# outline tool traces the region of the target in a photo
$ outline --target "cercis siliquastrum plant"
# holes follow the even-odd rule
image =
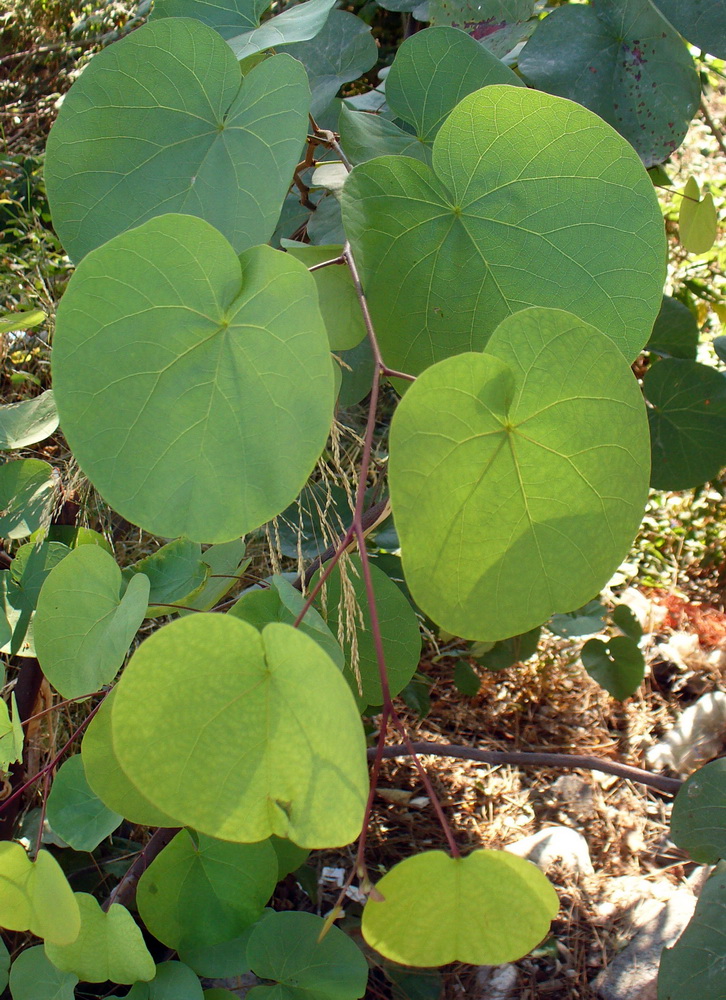
[[[132,998],[200,998],[199,977],[253,971],[287,996],[360,997],[365,990],[368,963],[349,937],[310,914],[265,911],[277,881],[303,864],[309,850],[359,844],[351,876],[366,895],[362,936],[383,958],[406,965],[497,964],[523,956],[544,938],[558,907],[555,891],[535,866],[503,851],[475,850],[463,858],[423,766],[393,702],[416,672],[422,645],[417,610],[450,635],[486,643],[511,639],[588,603],[612,576],[637,532],[650,482],[650,436],[646,405],[631,366],[647,343],[662,302],[666,249],[659,203],[637,150],[591,109],[527,86],[511,68],[432,5],[432,26],[402,44],[381,92],[341,104],[334,94],[373,66],[377,52],[364,22],[326,0],[309,0],[265,21],[266,0],[209,5],[198,0],[157,0],[150,22],[95,56],[67,95],[47,143],[46,176],[54,226],[76,268],[58,309],[52,359],[53,389],[61,428],[77,464],[112,510],[167,543],[133,565],[120,566],[105,538],[88,529],[48,526],[59,488],[53,469],[31,458],[4,466],[2,531],[19,544],[3,584],[6,651],[36,661],[60,698],[92,706],[64,746],[32,780],[43,779],[42,819],[72,851],[93,851],[123,822],[157,830],[107,898],[72,890],[53,854],[7,842],[0,849],[0,925],[44,939],[18,956],[10,974],[14,1000],[33,1000],[25,984],[38,979],[69,998],[77,982],[133,984]],[[448,848],[407,857],[373,887],[366,868],[366,833],[381,761],[410,754],[437,812]],[[243,539],[273,521],[273,537],[323,504],[334,507],[341,527],[331,546],[297,533],[287,554],[309,560],[297,580],[279,573],[226,604],[223,598],[248,566]],[[316,499],[316,465],[326,451],[333,421],[363,399],[367,413],[357,485]],[[371,558],[365,536],[391,511],[396,523],[406,592]],[[384,380],[401,395],[390,425],[386,479],[374,470],[379,391]],[[127,907],[134,897],[143,926],[179,960],[155,961]],[[601,761],[600,766],[674,792],[680,782]],[[378,735],[368,750],[360,713],[379,716]],[[16,714],[7,731],[17,759],[22,745]],[[351,600],[360,607],[355,638],[344,616]],[[171,616],[137,644],[143,621]],[[535,42],[522,64],[537,85]],[[56,425],[34,411],[26,418],[50,434]],[[722,842],[698,847],[710,860],[721,856]],[[498,759],[486,750],[459,750],[473,759]]]

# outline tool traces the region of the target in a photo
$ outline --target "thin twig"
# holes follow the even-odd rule
[[[102,910],[107,911],[114,902],[127,905],[133,901],[139,880],[151,863],[171,841],[178,833],[180,828],[162,828],[157,829],[141,852],[109,895],[102,905]]]
[[[410,756],[412,747],[416,754],[448,757],[474,761],[491,765],[507,765],[596,770],[646,785],[675,796],[683,784],[682,780],[652,773],[636,767],[602,759],[591,755],[566,754],[543,752],[483,750],[462,746],[419,741],[410,745],[386,746],[382,752],[385,759]],[[368,749],[368,759],[374,758],[376,750]]]
[[[726,143],[723,131],[721,127],[717,125],[711,114],[702,95],[700,105],[701,113],[722,153],[726,156]]]
[[[311,273],[324,268],[334,265],[339,265],[347,263],[343,254],[335,258],[321,262],[312,266],[308,267],[308,271]]]

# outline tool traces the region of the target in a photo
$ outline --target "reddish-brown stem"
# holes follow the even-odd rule
[[[365,869],[365,849],[370,818],[381,767],[389,718],[389,712],[385,705],[382,713],[378,738],[375,749],[369,752],[369,756],[373,755],[373,763],[370,774],[370,788],[365,810],[361,834],[359,838],[356,861],[356,870],[359,872]]]
[[[113,903],[130,904],[134,899],[137,885],[142,875],[152,862],[179,832],[179,828],[158,828],[151,837],[149,841],[112,891],[102,905],[102,910],[107,911]]]
[[[56,703],[50,707],[29,717],[25,722],[30,722],[41,718],[67,705],[86,700],[95,697],[107,694],[107,690],[100,690],[70,699],[66,699]]]
[[[0,804],[0,814],[14,801],[39,780],[54,769],[69,748],[83,731],[102,705],[105,697],[89,713],[83,721],[76,729],[68,740],[57,754],[39,771],[22,785],[10,796]]]
[[[440,744],[431,742],[407,742],[401,745],[386,746],[382,752],[385,759],[403,757],[416,754],[455,758],[488,764],[492,766],[505,765],[597,770],[649,786],[670,794],[677,794],[684,782],[680,779],[651,773],[637,767],[603,759],[590,755],[565,754],[546,752],[482,750],[461,745]],[[374,756],[374,750],[368,750],[369,759]]]

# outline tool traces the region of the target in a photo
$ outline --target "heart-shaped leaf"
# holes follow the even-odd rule
[[[186,600],[185,605],[200,611],[207,611],[214,607],[242,578],[251,561],[250,557],[245,559],[245,544],[243,539],[235,539],[231,541],[211,546],[204,551],[202,558],[204,563],[209,569],[208,577],[202,589],[197,595]],[[188,614],[188,611],[182,610],[181,614]]]
[[[247,948],[247,955],[251,968],[258,977],[275,982],[275,986],[268,985],[255,987],[248,995],[252,1000],[356,1000],[365,993],[368,976],[368,965],[361,951],[345,933],[333,925],[325,930],[325,920],[313,914],[301,912],[274,912],[263,918],[252,931]]]
[[[36,607],[42,587],[50,573],[69,553],[69,549],[61,543],[44,541],[39,544],[29,542],[18,549],[12,562],[10,571],[0,573],[0,604],[12,632],[12,637],[5,651],[12,655],[35,656],[34,629]]]
[[[109,980],[114,983],[127,984],[153,979],[156,970],[154,961],[144,942],[141,930],[126,907],[113,903],[105,913],[96,899],[91,894],[74,893],[81,915],[81,928],[77,937],[71,944],[61,945],[46,941],[45,947],[46,955],[60,971],[73,973],[86,982],[99,983]]]
[[[722,0],[653,0],[654,4],[683,37],[697,47],[721,59],[726,59],[726,3]]]
[[[475,964],[497,965],[518,959],[535,947],[548,932],[551,919],[557,914],[559,902],[553,887],[534,864],[504,851],[478,850],[464,858],[452,858],[441,851],[430,851],[406,859],[392,868],[375,887],[384,900],[370,898],[364,909],[361,929],[366,942],[386,957],[401,964],[428,967],[457,961]]]
[[[581,660],[589,675],[615,698],[621,701],[634,694],[642,683],[645,670],[645,663],[643,655],[636,642],[624,635],[610,638],[607,642],[594,638],[585,643],[581,652]]]
[[[52,830],[76,851],[92,851],[120,825],[122,816],[108,809],[93,791],[86,780],[83,762],[79,753],[65,761],[55,776],[47,802],[47,817]]]
[[[204,1000],[202,988],[198,978],[190,968],[181,962],[175,961],[170,961],[157,964],[155,977],[150,983],[136,983],[126,996],[126,1000]],[[119,1000],[121,999],[112,997],[108,1000]]]
[[[577,101],[595,112],[617,129],[636,149],[647,167],[665,161],[683,141],[700,99],[700,83],[694,63],[683,41],[649,0],[608,0],[602,3],[558,7],[543,20],[519,57],[519,69],[533,85],[548,92]]]
[[[440,359],[469,350],[481,350],[499,321],[530,304],[566,308],[605,331],[631,361],[647,340],[661,302],[665,247],[661,212],[649,178],[629,145],[592,113],[563,100],[521,88],[493,86],[465,97],[444,123],[434,141],[432,169],[407,157],[384,157],[355,167],[342,193],[345,224],[362,276],[384,358],[390,367],[416,374]]]
[[[73,698],[91,693],[114,678],[145,615],[149,597],[149,580],[139,573],[126,585],[114,558],[97,545],[83,545],[71,551],[50,573],[41,590],[34,622],[34,635],[37,655],[46,677],[64,698]]]
[[[36,398],[7,405],[0,406],[0,450],[20,449],[41,441],[50,436],[58,427],[58,417],[53,398],[52,390],[47,390]]]
[[[174,950],[209,947],[233,939],[258,919],[278,880],[277,854],[268,840],[252,844],[228,843],[182,830],[151,863],[140,879],[136,898],[139,912],[147,928],[155,937]]]
[[[298,494],[325,445],[332,417],[333,377],[327,337],[320,313],[314,279],[299,262],[268,247],[255,247],[238,257],[227,241],[207,223],[189,216],[167,215],[113,239],[81,262],[59,307],[53,353],[54,384],[62,427],[78,462],[107,501],[127,519],[161,536],[220,543],[241,536],[282,511]]]
[[[708,366],[692,361],[667,358],[653,365],[644,377],[643,390],[649,403],[648,414],[652,443],[652,464],[651,485],[656,489],[679,490],[694,487],[716,476],[726,463],[726,379],[722,373]]]
[[[74,1000],[75,994],[74,990],[79,978],[71,973],[63,972],[55,967],[48,959],[42,946],[36,946],[24,950],[14,961],[10,973],[10,990],[13,1000]]]
[[[303,66],[285,54],[261,62],[243,78],[233,52],[215,30],[188,18],[164,18],[143,26],[97,54],[66,96],[47,142],[46,179],[54,225],[68,254],[76,261],[116,235],[162,213],[181,212],[206,219],[228,238],[237,252],[267,241],[273,232],[306,134],[310,90]]]
[[[288,625],[270,624],[260,633],[252,626],[231,616],[197,614],[176,621],[153,634],[134,654],[118,684],[112,714],[114,748],[122,767],[144,797],[161,809],[178,815],[184,824],[218,838],[250,843],[276,833],[306,847],[347,844],[360,832],[368,785],[363,729],[350,691],[338,668],[314,641]],[[208,671],[210,651],[214,649],[214,671]]]
[[[0,843],[0,926],[13,931],[29,931],[38,937],[59,945],[69,944],[77,938],[82,923],[77,901],[59,864],[47,851],[41,850],[32,863],[21,844],[7,841]]]
[[[445,630],[468,639],[497,640],[528,631],[553,615],[578,608],[602,588],[627,552],[640,523],[647,493],[648,437],[643,397],[625,359],[609,338],[571,314],[559,310],[529,309],[512,315],[497,328],[484,354],[464,354],[442,361],[422,374],[398,406],[391,426],[389,471],[391,502],[401,544],[404,574],[416,604]]]
[[[688,778],[676,797],[671,818],[671,837],[677,845],[688,852],[698,864],[714,864],[726,857],[726,758],[720,758],[706,764]]]
[[[535,5],[534,0],[428,0],[428,18],[433,25],[450,25],[464,30],[475,40],[498,57],[507,54],[529,31],[528,21],[532,17]]]

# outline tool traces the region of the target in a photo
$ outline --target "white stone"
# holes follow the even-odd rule
[[[476,979],[477,990],[476,997],[471,1000],[509,1000],[514,997],[519,978],[519,973],[516,967],[510,964],[499,966],[482,966],[478,969]]]
[[[545,872],[557,862],[570,871],[586,874],[592,874],[594,870],[591,861],[588,844],[583,835],[576,830],[563,826],[553,826],[545,828],[530,836],[508,845],[504,849],[509,852],[532,861]]]
[[[655,768],[668,767],[682,775],[689,774],[720,751],[726,732],[726,692],[715,691],[704,695],[684,711],[674,726],[659,743],[647,751],[646,758],[649,765]]]

